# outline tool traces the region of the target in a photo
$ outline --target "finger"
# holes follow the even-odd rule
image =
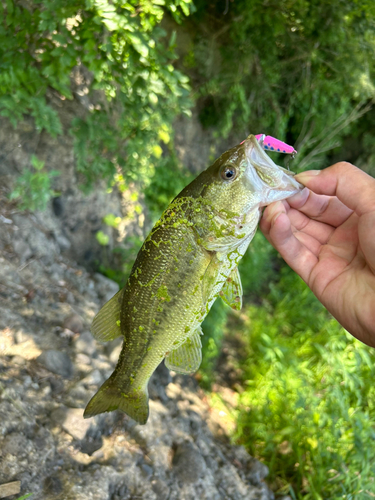
[[[326,244],[330,238],[335,229],[330,225],[320,222],[311,219],[298,210],[292,209],[289,204],[290,199],[280,202],[276,202],[269,205],[263,213],[263,217],[261,222],[262,226],[261,228],[264,233],[268,233],[270,231],[271,223],[277,213],[286,213],[291,221],[293,233],[294,232],[300,231],[314,238],[321,244]]]
[[[280,201],[271,205],[262,219],[260,225],[261,230],[267,239],[277,250],[290,267],[299,274],[306,283],[308,283],[311,272],[318,261],[317,256],[303,244],[293,233],[290,220],[286,213],[286,208]]]
[[[286,200],[274,202],[267,206],[263,212],[262,217],[260,222],[262,231],[264,234],[269,233],[271,226],[272,221],[278,214],[283,213],[287,213],[290,207]]]
[[[375,212],[366,214],[359,220],[358,229],[358,235],[361,242],[361,248],[366,260],[368,263],[373,273],[375,274]]]
[[[289,206],[301,211],[309,217],[327,224],[334,227],[337,227],[346,221],[353,212],[353,210],[344,205],[337,197],[333,196],[319,195],[311,191],[307,188],[304,189],[288,199]]]
[[[321,171],[311,171],[303,172],[295,176],[297,180],[316,193],[332,196],[336,196],[342,203],[354,211],[359,215],[373,211],[375,211],[375,179],[356,167],[346,162],[340,162]]]
[[[264,231],[270,232],[272,226],[279,215],[286,213],[291,223],[291,230],[295,237],[309,250],[315,255],[317,256],[320,250],[322,244],[325,244],[335,229],[320,222],[313,221],[300,212],[290,208],[287,203],[277,202],[272,205],[268,212],[264,214],[263,227],[260,228]]]
[[[318,241],[321,244],[326,244],[329,240],[335,230],[335,228],[328,224],[311,219],[303,213],[301,211],[290,208],[287,212],[287,214],[295,231],[297,231],[307,235]]]
[[[293,234],[304,247],[317,257],[318,257],[319,253],[321,250],[322,245],[319,240],[312,236],[304,232],[298,231],[292,224],[292,230]]]

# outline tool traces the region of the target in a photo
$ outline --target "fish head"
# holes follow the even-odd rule
[[[230,210],[238,215],[242,215],[276,201],[286,199],[299,191],[304,187],[294,179],[294,173],[275,164],[259,144],[254,135],[249,135],[244,142],[221,155],[203,174],[201,181],[202,189],[200,193],[206,200],[212,203],[216,210],[224,212]]]

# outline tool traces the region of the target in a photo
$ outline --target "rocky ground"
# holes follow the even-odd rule
[[[95,342],[89,331],[90,324],[99,307],[118,290],[117,284],[98,274],[93,275],[61,255],[62,243],[54,232],[43,226],[43,216],[18,213],[3,202],[0,211],[0,485],[14,481],[21,481],[21,494],[32,493],[31,499],[97,500],[156,499],[185,500],[272,499],[273,495],[264,482],[267,472],[266,466],[251,458],[243,448],[232,446],[224,437],[218,438],[220,422],[192,377],[173,375],[161,364],[150,384],[150,417],[146,426],[139,426],[122,413],[114,412],[86,420],[82,418],[83,408],[102,382],[110,375],[116,363],[121,345],[115,342],[104,345]]]

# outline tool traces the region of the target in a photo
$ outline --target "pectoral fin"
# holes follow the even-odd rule
[[[220,294],[221,298],[232,308],[236,310],[240,310],[242,306],[242,294],[243,294],[241,281],[238,269],[236,266],[231,272],[224,285]]]
[[[219,275],[220,267],[220,263],[216,255],[211,259],[211,260],[203,276],[202,283],[202,294],[203,304],[206,305],[210,297],[212,291],[218,279]]]
[[[113,340],[121,335],[120,316],[120,309],[123,289],[118,292],[103,306],[95,317],[91,326],[91,332],[96,340],[104,342]]]
[[[202,361],[201,343],[200,336],[203,334],[200,325],[191,337],[186,340],[186,342],[179,347],[168,354],[165,359],[165,364],[169,369],[180,373],[189,374],[197,371]]]

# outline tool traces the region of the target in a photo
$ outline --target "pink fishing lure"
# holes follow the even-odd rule
[[[294,155],[298,152],[291,146],[271,136],[263,134],[254,135],[258,141],[263,149],[267,150],[272,151]]]

